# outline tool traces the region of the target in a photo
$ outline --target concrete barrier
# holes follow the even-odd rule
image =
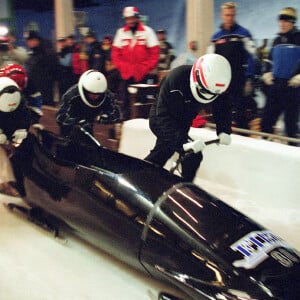
[[[244,213],[270,228],[270,223],[277,232],[294,243],[298,242],[297,246],[300,250],[300,241],[294,239],[294,231],[300,232],[300,148],[259,139],[250,138],[232,134],[232,145],[226,146],[213,144],[206,147],[203,152],[204,158],[194,182],[198,185]],[[120,144],[119,151],[140,158],[144,158],[154,146],[155,138],[149,128],[148,119],[136,119],[124,122]],[[214,130],[202,128],[191,128],[190,136],[194,139],[200,138],[206,141],[217,138]],[[171,166],[171,161],[175,159],[174,157],[165,165],[167,169]],[[292,232],[290,226],[290,222],[294,223]]]

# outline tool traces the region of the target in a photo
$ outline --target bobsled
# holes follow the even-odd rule
[[[277,235],[194,184],[186,182],[179,176],[172,174],[167,170],[146,161],[113,151],[101,146],[97,140],[82,128],[78,127],[71,136],[64,138],[46,130],[34,130],[15,152],[13,161],[18,174],[17,178],[23,189],[23,200],[46,221],[51,220],[51,227],[67,226],[79,237],[135,268],[171,285],[186,295],[185,299],[204,300],[296,300],[300,294],[300,255]],[[161,299],[178,299],[174,296],[160,294]]]

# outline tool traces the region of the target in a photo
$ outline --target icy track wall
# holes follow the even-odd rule
[[[255,213],[267,214],[268,210],[274,212],[272,218],[293,219],[299,227],[300,222],[299,217],[300,203],[299,199],[300,191],[300,148],[253,138],[244,137],[232,134],[232,145],[226,146],[213,144],[206,147],[203,152],[204,157],[200,169],[194,182],[204,189],[237,208],[242,207],[245,213],[251,213],[250,209],[255,207]],[[120,144],[120,152],[139,158],[144,158],[155,144],[155,137],[149,129],[148,120],[144,119],[136,119],[124,122]],[[190,135],[193,139],[201,138],[207,141],[216,138],[215,130],[196,128],[191,128]],[[170,160],[165,167],[170,168]]]

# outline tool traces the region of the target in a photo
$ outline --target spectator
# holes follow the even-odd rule
[[[31,51],[30,55],[25,65],[27,72],[28,78],[33,84],[42,94],[43,104],[53,106],[55,106],[54,97],[54,85],[55,81],[59,79],[59,63],[58,58],[56,52],[53,48],[51,42],[41,37],[38,32],[34,31],[30,31],[25,34],[26,42],[28,47]]]
[[[110,90],[117,95],[119,94],[119,91],[121,79],[119,70],[118,70],[112,62],[111,57],[111,52],[112,48],[113,38],[111,35],[108,35],[104,36],[101,43],[101,47],[104,53],[105,57],[105,73],[104,73],[106,77],[108,85],[108,89]]]
[[[88,68],[91,69],[97,70],[102,73],[105,73],[105,55],[101,47],[101,43],[97,40],[95,31],[89,30],[87,34],[85,35],[84,39],[87,46],[88,64]]]
[[[56,120],[61,130],[61,134],[64,136],[69,136],[76,125],[80,124],[93,135],[93,125],[96,119],[100,124],[110,124],[118,122],[120,116],[118,107],[116,106],[113,94],[107,89],[107,82],[105,76],[97,70],[89,70],[81,75],[78,84],[73,85],[62,97],[61,104],[57,114]]]
[[[24,65],[24,64],[28,58],[28,54],[25,48],[24,47],[16,46],[15,43],[16,40],[14,35],[11,33],[9,33],[3,36],[0,36],[0,68],[4,67],[5,65],[14,63],[22,65]]]
[[[68,34],[70,35],[66,36],[66,42],[67,46],[71,48],[72,49],[77,46],[75,45],[77,44],[75,40],[75,36],[72,34]]]
[[[66,41],[67,45],[71,48],[72,54],[72,61],[73,81],[74,84],[77,83],[80,77],[84,72],[88,70],[88,57],[86,52],[85,51],[85,45],[83,41],[79,42],[76,42],[73,34],[71,34],[67,36]]]
[[[191,151],[194,153],[186,157],[182,164],[182,175],[185,180],[192,181],[199,166],[202,160],[202,154],[201,152],[205,145],[202,140],[188,142],[188,133],[194,119],[202,107],[208,104],[212,104],[214,116],[216,120],[217,129],[217,133],[220,139],[220,144],[230,144],[231,140],[231,116],[230,105],[227,98],[216,98],[226,90],[229,85],[231,77],[231,72],[229,63],[224,57],[214,54],[206,54],[198,59],[193,65],[182,65],[172,70],[164,79],[161,84],[160,92],[151,109],[149,119],[150,128],[157,138],[156,143],[153,149],[145,159],[162,167],[173,154],[175,152],[182,153],[185,151]]]
[[[104,53],[105,57],[105,61],[111,61],[111,53],[113,41],[113,37],[111,35],[108,35],[104,36],[101,43],[101,47]]]
[[[27,136],[27,131],[30,125],[30,116],[25,106],[17,83],[7,77],[1,77],[0,80],[0,192],[13,196],[20,196],[18,191],[15,177],[9,158],[4,150],[1,146],[10,143],[20,144]]]
[[[268,47],[268,39],[263,39],[262,45],[258,47],[257,48],[257,56],[261,64],[263,64],[264,60],[268,58],[268,55],[269,51],[267,47]]]
[[[244,96],[247,96],[252,93],[252,82],[254,74],[254,63],[253,56],[255,53],[255,49],[251,34],[248,30],[236,23],[235,19],[236,17],[237,5],[233,2],[226,2],[221,5],[221,18],[222,20],[221,29],[214,34],[211,40],[212,43],[207,52],[213,52],[221,55],[228,59],[231,65],[232,73],[232,79],[231,84],[227,92],[220,96],[222,98],[229,98],[232,103],[234,111],[234,119],[236,127],[248,129],[248,125],[249,121],[247,109],[248,109],[247,101],[244,101]]]
[[[122,79],[120,86],[120,99],[122,106],[123,120],[130,118],[130,110],[128,90],[128,86],[133,83],[147,83],[147,78],[153,78],[153,74],[149,74],[156,68],[159,58],[159,44],[155,33],[153,29],[143,24],[140,19],[140,14],[137,8],[132,6],[123,8],[123,18],[125,22],[124,27],[118,29],[115,36],[112,49],[112,61],[113,63],[119,71]]]
[[[295,9],[291,7],[286,7],[280,11],[278,19],[279,27],[280,31],[278,35],[274,40],[270,53],[269,58],[272,62],[272,69],[263,74],[263,79],[268,88],[266,105],[264,109],[261,127],[264,132],[271,133],[273,132],[273,128],[282,112],[284,114],[284,120],[286,133],[290,137],[296,137],[298,130],[298,124],[297,126],[299,111],[300,89],[300,31],[296,28],[295,23],[297,19],[297,14]],[[291,145],[295,145],[295,143],[290,142]]]
[[[196,60],[197,60],[196,51],[198,50],[197,43],[196,41],[190,41],[188,45],[188,49],[187,52],[182,53],[175,58],[171,64],[171,69],[173,69],[181,65],[193,65]]]
[[[175,59],[174,50],[172,46],[167,40],[167,31],[163,29],[160,29],[156,31],[159,43],[160,50],[160,54],[158,66],[158,71],[166,70],[170,70],[171,62]]]
[[[73,51],[72,47],[67,44],[67,39],[64,37],[62,37],[57,40],[58,48],[58,55],[60,66],[60,75],[61,73],[60,79],[58,83],[59,91],[60,96],[61,96],[66,92],[68,88],[75,84],[73,73],[72,60]]]

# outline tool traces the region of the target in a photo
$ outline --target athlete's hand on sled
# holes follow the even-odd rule
[[[271,86],[269,85],[273,85],[274,78],[272,72],[267,72],[263,74],[262,77],[263,80],[265,84]]]
[[[288,86],[295,88],[300,87],[300,74],[298,74],[294,76],[288,81]]]
[[[32,123],[32,128],[39,130],[44,130],[45,129],[44,125],[43,125],[39,123],[34,123],[33,125]]]
[[[101,124],[108,124],[110,123],[110,119],[108,115],[107,114],[104,114],[100,115],[97,119],[98,123]]]
[[[84,119],[83,119],[79,121],[78,124],[80,127],[86,130],[89,130],[91,127],[91,123]]]
[[[0,144],[4,144],[7,140],[7,136],[4,134],[2,129],[0,129]]]
[[[12,141],[17,144],[19,144],[27,137],[27,133],[28,134],[26,129],[17,129],[14,133],[12,137]]]
[[[184,144],[183,143],[183,148],[185,152],[191,151],[195,153],[197,153],[203,150],[205,146],[205,143],[201,140],[197,140],[192,142],[191,142]]]
[[[219,144],[225,145],[229,145],[231,142],[231,136],[228,134],[223,132],[218,135],[219,139]]]

